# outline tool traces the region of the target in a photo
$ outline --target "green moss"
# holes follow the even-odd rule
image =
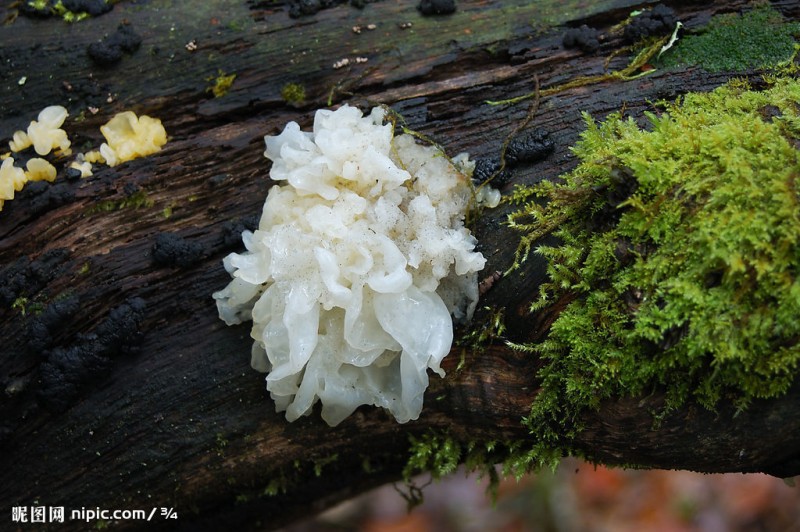
[[[271,479],[263,491],[262,494],[269,497],[276,496],[279,494],[283,494],[287,493],[288,487],[288,481],[285,476],[281,472],[281,476]]]
[[[29,302],[28,298],[20,296],[12,303],[12,309],[19,310],[22,316],[26,316],[28,302]]]
[[[287,103],[294,106],[301,105],[305,102],[306,96],[305,88],[301,85],[296,83],[287,83],[281,90],[281,98]]]
[[[122,209],[131,208],[136,209],[153,207],[153,200],[148,197],[147,193],[143,190],[140,190],[120,200],[107,200],[99,202],[88,209],[88,214],[93,214],[99,212],[110,212]]]
[[[778,11],[768,6],[763,6],[742,15],[729,14],[713,17],[709,23],[696,34],[683,37],[674,48],[664,53],[659,63],[664,67],[698,65],[709,71],[741,71],[751,68],[761,68],[774,66],[791,58],[795,52],[796,38],[800,33],[800,23],[788,23]]]
[[[422,472],[429,471],[435,480],[454,471],[462,459],[462,449],[460,443],[448,435],[429,432],[420,437],[410,436],[410,457],[403,471],[404,478],[408,481],[414,475]]]
[[[313,460],[313,467],[314,473],[316,477],[320,477],[322,475],[322,471],[324,467],[338,460],[338,453],[336,453],[327,457],[326,457]]]
[[[752,399],[779,397],[797,377],[800,358],[800,188],[800,82],[785,78],[763,92],[754,91],[737,81],[707,94],[689,94],[659,115],[647,114],[650,126],[644,131],[632,120],[613,114],[600,124],[587,117],[587,128],[574,151],[582,162],[557,185],[550,182],[516,190],[512,198],[523,205],[508,221],[524,233],[517,260],[522,262],[531,250],[548,258],[549,281],[541,286],[533,311],[547,306],[558,298],[572,300],[553,324],[548,338],[542,344],[517,346],[538,353],[546,363],[540,372],[542,388],[526,421],[539,441],[539,454],[566,444],[580,429],[579,414],[600,404],[603,399],[667,390],[667,412],[692,398],[711,409],[724,397],[743,409]],[[535,247],[537,239],[548,232],[558,237],[561,245]]]
[[[467,472],[479,472],[479,478],[488,477],[489,481],[487,492],[494,498],[499,484],[499,475],[495,465],[503,462],[507,463],[503,471],[507,474],[512,473],[520,476],[531,469],[530,451],[517,442],[505,443],[501,445],[494,441],[475,441],[461,442],[445,431],[431,430],[419,437],[409,436],[410,444],[409,459],[403,471],[403,475],[408,493],[404,494],[411,507],[423,501],[421,489],[413,484],[412,476],[426,472],[430,473],[432,480],[436,480],[455,471],[459,464],[464,463]],[[525,471],[518,468],[527,459],[526,465],[521,466]]]
[[[236,77],[236,73],[228,75],[220,69],[216,78],[209,78],[209,81],[213,81],[212,85],[206,91],[212,93],[215,98],[219,98],[225,96],[229,91]]]

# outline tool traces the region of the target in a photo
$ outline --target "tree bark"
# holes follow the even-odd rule
[[[78,150],[100,146],[99,127],[117,112],[130,109],[162,119],[170,140],[161,152],[70,182],[62,174],[50,188],[22,192],[0,212],[0,332],[0,373],[5,391],[0,406],[0,497],[4,507],[29,505],[122,509],[172,507],[181,526],[276,527],[398,477],[407,459],[408,436],[445,428],[458,440],[526,440],[529,436],[521,422],[537,392],[537,359],[499,343],[479,352],[456,345],[445,360],[446,378],[432,378],[420,420],[400,425],[379,409],[365,407],[333,429],[315,415],[290,423],[275,412],[261,376],[249,368],[249,324],[227,328],[219,319],[211,294],[229,282],[221,258],[242,246],[237,234],[260,213],[270,183],[261,136],[276,133],[291,119],[308,128],[314,111],[328,103],[389,104],[405,118],[408,126],[438,141],[451,155],[464,150],[476,157],[498,155],[502,140],[525,118],[529,105],[489,106],[485,102],[532,92],[536,76],[544,89],[578,76],[603,73],[604,58],[623,45],[615,37],[604,42],[598,52],[587,54],[561,47],[563,24],[609,28],[638,4],[632,1],[610,0],[564,14],[552,3],[462,1],[452,16],[422,17],[411,3],[385,0],[357,9],[345,4],[293,19],[285,2],[118,3],[110,13],[69,25],[58,19],[19,18],[0,28],[0,58],[5,69],[0,96],[0,131],[5,138],[28,124],[44,106],[60,104],[71,110],[65,127]],[[664,402],[660,394],[609,401],[587,416],[575,449],[598,462],[713,472],[763,472],[786,477],[800,474],[800,382],[780,399],[757,402],[738,416],[727,404],[714,413],[690,403],[654,427],[651,413]],[[598,117],[622,108],[635,117],[656,100],[712,89],[734,76],[691,68],[569,90],[542,100],[533,124],[550,132],[557,150],[547,159],[516,172],[512,184],[555,178],[576,164],[568,149],[582,130],[581,110]],[[480,306],[505,309],[508,340],[529,342],[543,336],[558,310],[533,316],[527,310],[545,266],[533,257],[520,272],[500,280],[483,296]],[[474,227],[490,271],[504,271],[511,263],[519,236],[503,225],[507,209],[484,212]],[[141,47],[110,67],[98,67],[87,56],[86,47],[126,22],[143,38]],[[712,14],[738,10],[746,1],[675,5],[681,20],[689,27],[700,25]],[[182,238],[192,260],[172,264],[154,258],[154,245],[162,232]],[[287,83],[303,85],[306,102],[288,105],[280,95]],[[218,99],[208,90],[222,74],[237,74],[229,91]],[[781,1],[772,4],[793,20],[800,18],[797,2]],[[347,56],[351,65],[336,69],[331,65]],[[623,55],[609,67],[625,66]],[[487,317],[479,311],[473,327]]]

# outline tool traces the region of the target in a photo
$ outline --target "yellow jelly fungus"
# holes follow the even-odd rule
[[[22,189],[27,179],[23,169],[14,166],[14,160],[12,156],[4,159],[0,168],[0,211],[5,200],[10,200],[14,198],[14,194]]]
[[[19,152],[31,146],[32,142],[26,132],[22,131],[17,131],[13,134],[13,138],[9,143],[10,150],[14,152]]]
[[[100,153],[109,166],[115,166],[120,163],[152,154],[159,151],[166,142],[166,132],[160,120],[146,116],[137,117],[135,113],[128,111],[116,115],[106,124],[100,128],[107,141],[100,146]]]
[[[98,150],[93,150],[86,152],[83,156],[83,160],[89,163],[96,164],[94,163],[105,164],[105,160]]]
[[[37,120],[32,121],[27,128],[27,132],[19,131],[15,132],[9,146],[12,151],[18,152],[32,145],[37,154],[43,156],[48,154],[54,149],[59,149],[65,154],[70,154],[70,142],[65,131],[60,128],[69,113],[63,106],[48,106],[40,112]]]
[[[89,177],[93,175],[91,162],[81,159],[80,157],[74,161],[69,164],[69,168],[75,169],[81,171],[81,178]]]
[[[40,181],[45,180],[51,182],[55,180],[56,176],[56,170],[54,166],[44,159],[38,158],[31,158],[26,165],[27,170],[26,174],[29,181]]]

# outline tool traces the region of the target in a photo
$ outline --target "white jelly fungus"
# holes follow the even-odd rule
[[[129,110],[115,115],[110,121],[100,128],[107,142],[102,144],[99,151],[109,166],[116,166],[117,164],[158,152],[167,141],[166,132],[160,120],[143,115],[139,117]]]
[[[267,390],[289,422],[309,413],[318,399],[322,405],[322,418],[333,427],[361,405],[375,405],[388,409],[401,424],[420,416],[430,368],[442,377],[441,361],[449,352],[453,337],[453,319],[469,319],[478,297],[477,273],[486,261],[474,248],[476,241],[462,223],[473,194],[466,176],[472,167],[465,154],[451,160],[435,147],[418,145],[410,134],[394,136],[392,124],[384,123],[385,111],[377,107],[366,117],[358,109],[346,105],[335,111],[318,110],[310,134],[291,121],[279,136],[266,136],[265,156],[273,161],[270,178],[281,183],[270,188],[257,231],[242,234],[247,251],[228,255],[223,264],[234,280],[214,295],[220,316],[229,325],[252,319],[252,367],[267,372]]]

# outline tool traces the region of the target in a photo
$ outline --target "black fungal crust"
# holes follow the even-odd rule
[[[491,185],[496,188],[502,187],[512,179],[513,175],[511,170],[516,166],[525,163],[533,163],[544,159],[553,153],[555,145],[548,132],[544,130],[537,129],[514,139],[508,144],[505,154],[506,166],[501,170],[501,163],[499,157],[487,157],[477,159],[472,178],[474,184],[479,185],[491,179]]]
[[[544,159],[553,153],[555,144],[546,130],[537,129],[519,137],[511,141],[508,145],[505,155],[505,159],[508,164],[513,166],[520,163],[531,163]]]
[[[600,45],[600,39],[599,41],[600,32],[596,29],[584,24],[577,28],[571,28],[566,31],[563,36],[562,41],[563,46],[568,49],[577,48],[585,52],[592,52],[598,49]]]
[[[203,250],[202,245],[196,242],[192,242],[180,236],[173,233],[159,233],[156,237],[152,249],[152,257],[155,264],[170,267],[174,266],[181,267],[186,267],[190,266],[203,258]]]
[[[491,185],[495,187],[500,187],[506,184],[513,176],[507,167],[500,171],[501,165],[499,158],[493,157],[487,157],[485,158],[480,158],[476,160],[475,168],[472,175],[472,179],[475,184],[481,184],[487,181],[491,178]]]
[[[44,2],[32,2],[25,0],[18,2],[18,12],[24,16],[38,18],[46,18],[57,15],[61,16],[64,9],[74,14],[85,14],[95,17],[107,13],[113,9],[113,5],[105,0],[62,0],[59,2],[48,1]],[[55,6],[60,3],[59,8]]]
[[[59,248],[47,251],[37,259],[32,261],[26,256],[18,258],[14,263],[0,271],[0,306],[9,307],[20,297],[30,297],[37,293],[59,274],[61,265],[69,255],[68,250]]]
[[[142,40],[140,36],[135,32],[130,24],[120,24],[115,33],[107,36],[98,42],[92,43],[87,47],[87,53],[94,63],[100,66],[106,67],[114,65],[121,60],[124,52],[131,53],[135,52],[141,44]]]
[[[38,394],[38,400],[43,407],[54,412],[63,412],[73,404],[81,390],[108,371],[117,356],[135,353],[143,335],[139,329],[145,314],[146,303],[140,298],[132,298],[110,311],[106,319],[91,333],[77,335],[76,342],[69,346],[60,346],[53,349],[47,354],[47,359],[41,364],[40,375],[41,387]]]
[[[76,314],[80,308],[78,296],[72,296],[65,299],[51,303],[45,310],[30,321],[28,325],[27,338],[27,348],[33,353],[42,353],[54,345],[55,339]]]
[[[442,15],[451,14],[456,11],[456,5],[455,0],[421,0],[417,7],[421,14],[426,16],[433,15]]]
[[[45,181],[39,181],[27,184],[20,194],[19,198],[32,198],[25,204],[31,216],[36,216],[70,202],[74,199],[74,187],[67,183],[62,182],[52,183]]]
[[[623,32],[623,38],[625,42],[633,43],[647,37],[664,35],[673,31],[677,22],[677,18],[674,11],[661,3],[651,9],[631,19],[630,23],[625,26]]]

